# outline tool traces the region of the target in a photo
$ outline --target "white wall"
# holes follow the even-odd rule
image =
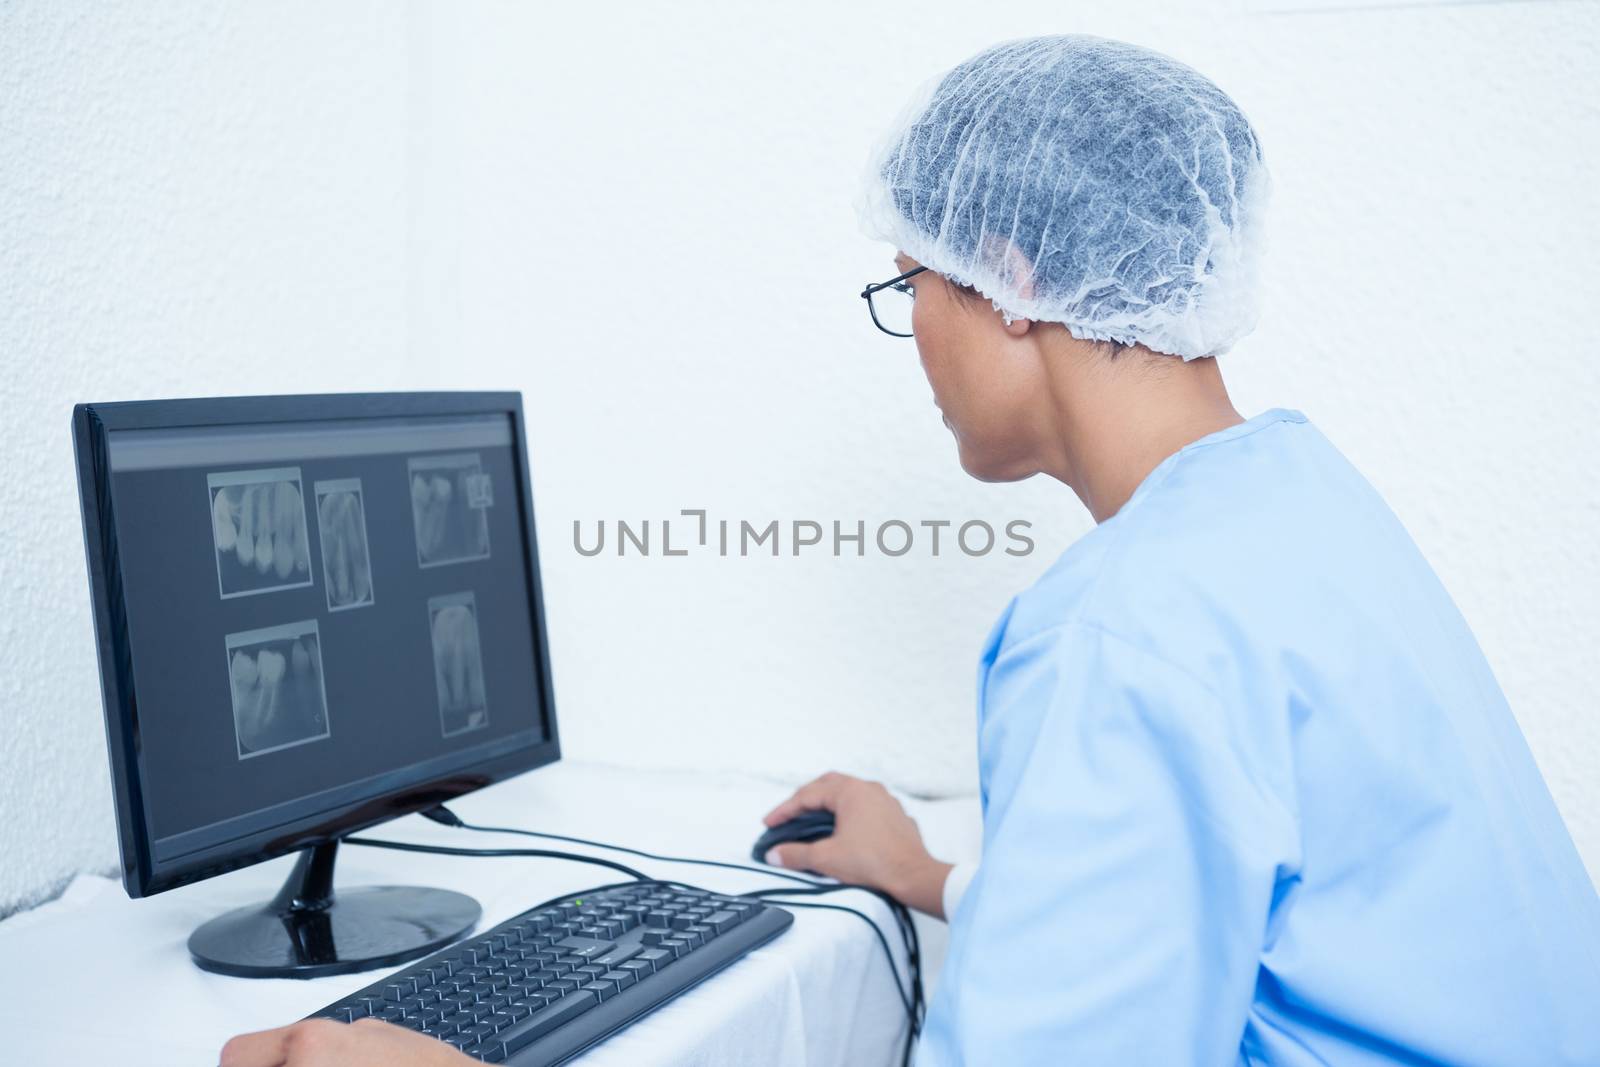
[[[851,203],[866,148],[919,81],[997,39],[1042,32],[1091,31],[1152,45],[1198,66],[1233,94],[1257,123],[1277,179],[1272,286],[1263,326],[1225,364],[1243,410],[1298,405],[1336,440],[1394,504],[1476,628],[1592,872],[1600,873],[1600,659],[1596,658],[1597,360],[1600,8],[1588,3],[1474,4],[1302,12],[1292,2],[1047,4],[787,5],[211,4],[0,4],[0,445],[11,487],[0,520],[0,910],[40,898],[76,870],[110,868],[115,847],[67,425],[72,401],[231,393],[488,386],[526,391],[564,744],[570,755],[625,764],[736,767],[795,778],[837,765],[935,794],[972,789],[972,659],[996,611],[1088,523],[1069,492],[1053,485],[979,486],[960,474],[909,345],[873,332],[855,292],[890,271],[889,251],[857,236]],[[572,547],[572,521],[663,519],[695,506],[732,520],[1031,519],[1039,547],[1032,558],[985,557],[582,558]]]

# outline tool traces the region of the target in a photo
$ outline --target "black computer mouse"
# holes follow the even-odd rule
[[[766,853],[774,846],[796,841],[808,842],[832,835],[835,827],[834,813],[823,810],[815,810],[805,812],[764,832],[757,840],[752,850],[752,857],[758,862],[765,862]]]

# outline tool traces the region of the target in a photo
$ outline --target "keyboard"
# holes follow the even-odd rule
[[[524,912],[482,934],[463,940],[335,1002],[312,1016],[348,1022],[371,1016],[436,1037],[482,1062],[527,1067],[561,1064],[784,932],[794,921],[789,911],[759,901],[657,883],[643,883],[578,894]]]

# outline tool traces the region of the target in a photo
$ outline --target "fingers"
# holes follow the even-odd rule
[[[230,1039],[222,1049],[219,1059],[220,1067],[283,1067],[287,1055],[286,1038],[291,1026],[242,1035]]]
[[[793,842],[777,846],[767,852],[766,861],[771,865],[793,870],[810,870],[822,874],[829,874],[830,839],[822,839],[811,843]]]
[[[860,780],[835,772],[828,772],[802,787],[763,818],[764,824],[769,827],[785,822],[807,810],[835,810],[838,796],[848,787]]]
[[[324,1019],[302,1020],[289,1026],[235,1037],[225,1045],[219,1058],[220,1067],[362,1067],[371,1063],[388,1061],[365,1057],[353,1060],[352,1053],[357,1050],[381,1054],[385,1046],[371,1044],[376,1034],[363,1034],[356,1046],[351,1043],[354,1031],[351,1026]]]

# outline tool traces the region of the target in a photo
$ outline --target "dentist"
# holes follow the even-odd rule
[[[1066,35],[1003,43],[954,68],[915,103],[875,161],[865,211],[868,226],[897,250],[894,277],[867,290],[874,322],[914,342],[967,472],[992,482],[1046,475],[1070,488],[1099,524],[1004,609],[983,651],[978,672],[978,742],[985,843],[976,872],[955,870],[927,854],[915,825],[881,786],[834,774],[817,779],[768,815],[770,825],[812,808],[835,812],[836,833],[816,843],[779,846],[775,861],[881,887],[952,924],[950,949],[918,1052],[919,1064],[1246,1065],[1600,1065],[1600,904],[1490,669],[1460,613],[1381,497],[1302,414],[1277,409],[1246,419],[1234,409],[1217,362],[1256,321],[1267,174],[1257,135],[1233,101],[1199,73],[1142,47]],[[472,1062],[434,1040],[366,1021],[311,1023],[234,1039],[222,1067],[453,1067]]]

